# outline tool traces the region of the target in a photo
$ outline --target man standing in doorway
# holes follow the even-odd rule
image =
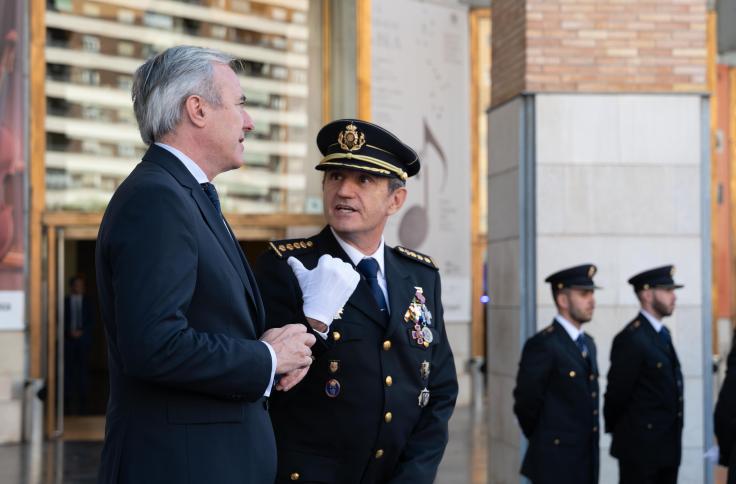
[[[595,306],[594,290],[599,289],[592,280],[597,268],[591,264],[584,264],[556,272],[547,278],[558,313],[550,325],[529,339],[524,346],[517,376],[517,383],[514,393],[514,411],[529,445],[520,472],[535,484],[558,484],[562,483],[593,484],[598,483],[599,457],[599,417],[598,374],[596,347],[592,337],[583,331],[582,326],[592,319]]]
[[[86,283],[82,275],[74,275],[69,282],[69,292],[64,301],[64,315],[65,339],[64,358],[65,362],[64,371],[66,414],[83,414],[88,412],[90,361],[89,361],[92,342],[92,332],[94,328],[96,319],[96,309],[93,303],[86,294]]]
[[[439,270],[430,257],[402,247],[387,247],[382,234],[388,218],[399,210],[407,197],[406,179],[419,171],[420,163],[415,152],[389,132],[376,125],[355,119],[342,119],[325,125],[316,138],[323,157],[316,169],[324,171],[323,186],[324,213],[329,225],[313,237],[272,242],[271,251],[260,257],[255,273],[262,289],[269,327],[277,327],[281,321],[303,321],[318,338],[314,348],[316,359],[304,380],[289,392],[273,398],[272,415],[279,453],[277,482],[374,483],[432,484],[448,439],[448,421],[452,413],[458,391],[455,368],[443,318]],[[336,280],[319,277],[320,268],[336,257],[362,276],[354,291],[346,295],[335,287]],[[335,302],[333,312],[323,312],[329,300]],[[313,298],[307,294],[313,286],[321,288]]]
[[[619,483],[624,484],[676,484],[681,455],[681,436],[683,424],[683,379],[678,358],[668,329],[661,320],[673,314],[676,299],[675,290],[683,287],[673,281],[674,266],[669,265],[648,270],[631,277],[628,282],[632,285],[641,306],[639,314],[613,340],[607,389],[604,399],[604,415],[606,431],[612,434],[611,455],[619,460]]]
[[[184,46],[164,50],[136,70],[132,89],[134,109],[143,140],[149,147],[143,159],[116,191],[103,217],[96,247],[96,265],[100,305],[108,337],[110,387],[104,447],[98,483],[160,484],[201,483],[233,484],[274,482],[276,463],[275,444],[266,402],[276,373],[288,376],[310,365],[313,336],[297,323],[264,332],[264,310],[254,277],[234,235],[221,212],[218,196],[212,181],[218,174],[242,167],[245,136],[254,126],[244,106],[245,99],[230,56],[213,50]]]

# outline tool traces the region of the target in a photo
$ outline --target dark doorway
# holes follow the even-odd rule
[[[105,414],[109,390],[107,363],[107,353],[106,336],[99,312],[94,260],[95,240],[66,240],[64,255],[65,293],[64,314],[65,322],[65,343],[64,388],[64,416],[100,416]],[[82,324],[84,335],[76,341],[71,341],[71,330],[72,324],[70,313],[72,287],[77,279],[83,280],[84,294],[85,316]]]

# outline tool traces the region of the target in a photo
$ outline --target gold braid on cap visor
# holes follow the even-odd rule
[[[389,175],[392,173],[398,175],[401,180],[406,181],[408,177],[407,173],[393,165],[382,160],[373,157],[348,153],[334,153],[324,157],[318,165],[338,166],[342,166],[350,168],[367,170],[385,175]],[[353,159],[369,163],[378,167],[368,167],[360,165],[331,161],[337,159]]]

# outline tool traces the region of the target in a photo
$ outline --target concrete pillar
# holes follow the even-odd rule
[[[672,329],[686,379],[684,447],[679,483],[701,483],[710,480],[710,469],[704,469],[702,455],[709,441],[710,403],[710,270],[708,104],[706,93],[706,0],[653,1],[649,0],[495,0],[493,4],[493,103],[489,115],[489,304],[488,354],[490,418],[489,483],[518,482],[524,442],[512,411],[512,393],[522,342],[551,321],[555,311],[544,277],[557,269],[589,261],[598,265],[597,283],[605,288],[597,294],[597,313],[586,329],[597,341],[601,376],[607,375],[612,337],[637,313],[637,301],[626,279],[640,270],[673,262],[678,267],[677,278],[687,286],[678,293],[678,309],[665,323]],[[609,436],[601,438],[601,484],[618,482],[617,462],[608,456]]]

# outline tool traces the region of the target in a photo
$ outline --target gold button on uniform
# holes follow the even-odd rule
[[[651,430],[653,427],[654,426],[650,423],[648,424],[647,425],[647,429]]]
[[[594,381],[596,378],[596,376],[592,374],[590,376],[589,374],[589,379],[590,381]]]
[[[594,426],[592,430],[594,431],[592,432],[596,432],[598,431],[598,427],[596,426]]]
[[[296,472],[290,474],[290,480],[295,481],[299,480],[300,476],[300,474]]]
[[[678,417],[682,417],[683,413],[682,415],[682,412],[678,412]]]
[[[386,423],[390,423],[392,420],[392,413],[390,412],[386,412],[384,416],[384,419]]]
[[[593,411],[593,415],[598,415],[598,410],[596,409],[594,410]]]
[[[559,445],[560,443],[560,439],[556,438],[555,440],[554,438],[554,445]]]
[[[597,392],[592,392],[591,396],[593,397],[591,398],[596,398],[597,396]]]
[[[576,372],[575,371],[571,371],[570,370],[569,375],[570,378],[574,378],[576,376]]]
[[[384,351],[387,351],[391,349],[392,344],[390,340],[385,340],[383,343],[383,347]]]
[[[661,369],[663,365],[662,362],[657,362],[656,367],[659,369]]]
[[[334,331],[333,333],[333,337],[334,341],[339,341],[341,337],[341,335],[338,331]]]
[[[383,449],[378,449],[375,454],[375,457],[376,459],[380,459],[384,454],[384,453]]]
[[[385,378],[385,382],[386,386],[390,387],[393,383],[393,380],[391,376],[390,375]]]

